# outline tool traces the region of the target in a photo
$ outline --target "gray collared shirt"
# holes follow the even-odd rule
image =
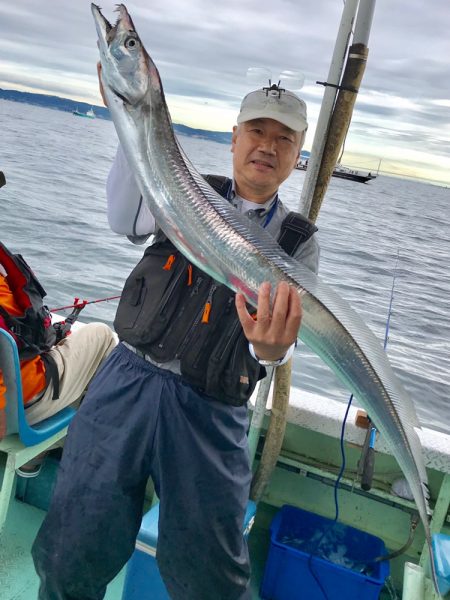
[[[277,193],[265,203],[260,204],[243,199],[235,192],[235,183],[233,179],[232,187],[228,199],[235,208],[248,216],[248,218],[262,226],[276,239],[278,238],[282,224],[289,211],[279,198]],[[320,249],[315,233],[312,237],[303,244],[301,244],[295,253],[294,258],[306,266],[315,273],[318,272]],[[266,225],[267,218],[275,202],[277,202],[277,206],[270,220]]]

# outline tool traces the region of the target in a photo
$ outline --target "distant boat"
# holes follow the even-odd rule
[[[362,183],[366,183],[366,182],[376,178],[377,174],[372,173],[349,168],[339,164],[335,166],[333,171],[332,176]],[[299,170],[307,170],[308,160],[301,159],[298,163],[296,167]]]
[[[93,107],[91,107],[86,113],[80,112],[78,109],[78,108],[74,110],[72,114],[76,116],[78,116],[92,119],[96,118],[96,115],[93,109]]]
[[[363,183],[367,183],[366,182],[376,178],[377,175],[370,172],[365,172],[353,169],[340,165],[336,165],[332,175],[335,177],[346,179]]]

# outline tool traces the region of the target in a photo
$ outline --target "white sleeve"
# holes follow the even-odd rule
[[[129,236],[132,241],[138,238],[142,242],[155,231],[155,220],[141,194],[120,144],[107,179],[106,189],[107,199],[107,214],[109,225],[114,232]]]

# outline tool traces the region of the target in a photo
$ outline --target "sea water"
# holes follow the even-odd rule
[[[447,272],[450,259],[450,189],[439,186],[381,175],[368,185],[332,178],[317,222],[321,247],[320,276],[352,305],[382,342],[384,337],[397,254],[399,254],[387,351],[394,369],[413,399],[421,424],[450,433],[450,279]],[[135,246],[109,229],[106,214],[105,182],[118,143],[112,122],[98,119],[81,119],[69,113],[0,100],[0,168],[6,175],[7,185],[0,190],[1,214],[0,239],[16,252],[22,253],[37,273],[48,293],[47,303],[52,309],[72,304],[74,297],[91,300],[118,295],[128,274],[142,255],[143,247]],[[348,401],[348,393],[327,366],[303,344],[299,344],[293,366],[293,385],[343,402]],[[231,175],[231,154],[227,145],[181,136],[179,141],[200,172]],[[305,174],[296,170],[282,187],[281,198],[292,209],[297,209]],[[81,314],[86,321],[101,320],[112,324],[118,301],[88,305]]]

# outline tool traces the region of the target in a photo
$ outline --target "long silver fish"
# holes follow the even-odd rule
[[[175,137],[158,70],[142,44],[124,4],[118,6],[118,20],[113,28],[96,5],[91,4],[97,31],[102,69],[102,83],[117,133],[142,194],[158,224],[179,250],[191,261],[215,279],[244,294],[249,303],[256,307],[259,286],[264,282],[270,282],[273,290],[280,281],[286,281],[297,289],[302,296],[303,316],[300,338],[326,362],[366,409],[393,452],[408,481],[420,514],[431,553],[430,533],[427,516],[428,504],[427,477],[419,438],[415,430],[419,425],[413,405],[394,373],[379,342],[360,318],[347,303],[310,271],[287,255],[267,232],[234,209],[206,183],[187,158]]]

